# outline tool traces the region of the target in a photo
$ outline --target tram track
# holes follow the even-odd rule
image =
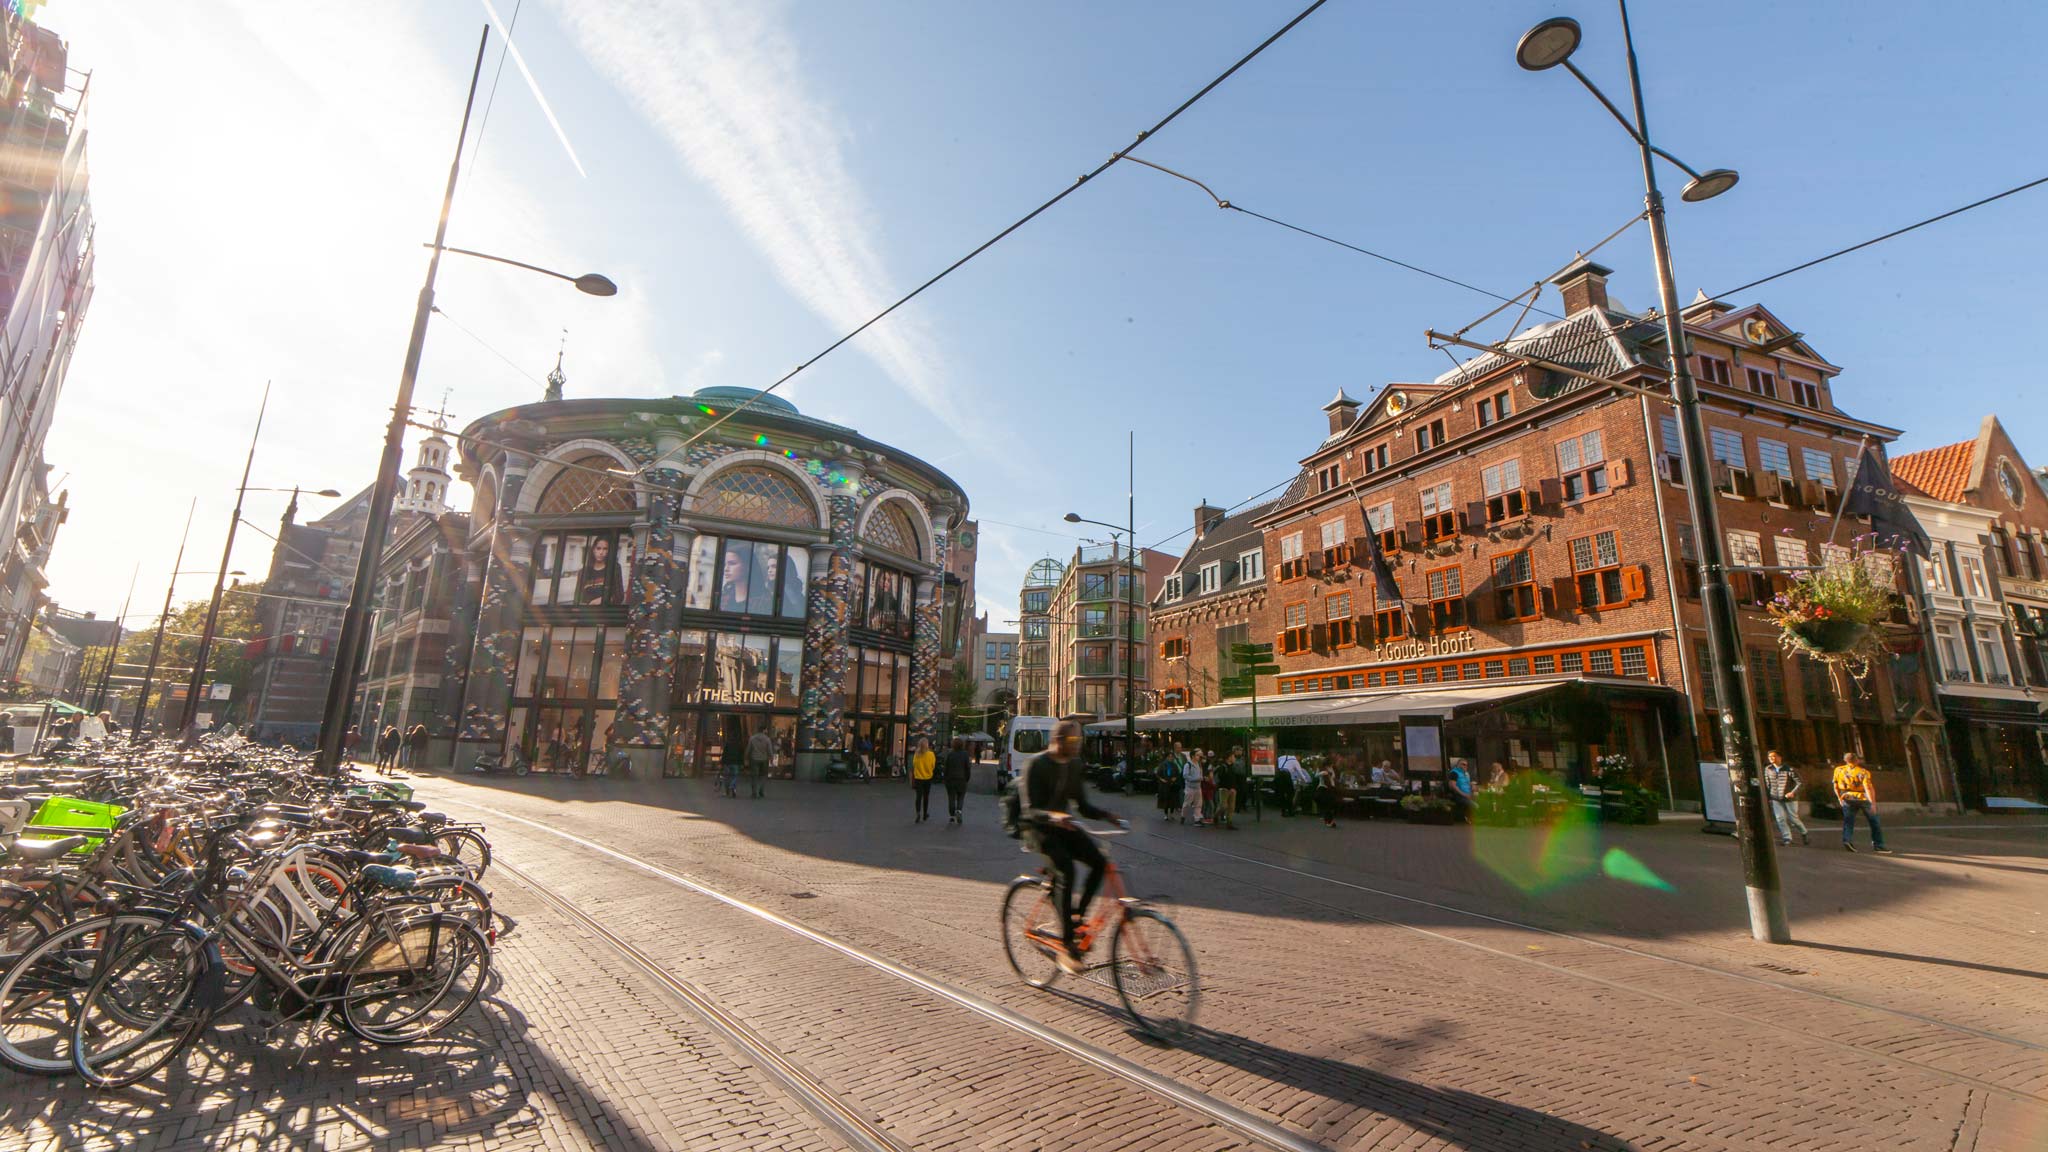
[[[705,992],[671,972],[659,962],[521,868],[501,859],[494,863],[557,914],[578,925],[611,948],[656,985],[684,1003],[688,1010],[782,1087],[804,1109],[859,1152],[909,1152],[910,1146],[898,1141],[872,1117],[839,1096],[829,1086],[787,1056]]]
[[[1284,1152],[1328,1152],[1326,1146],[1189,1086],[985,998],[659,865],[533,820],[489,806],[456,801],[479,812],[525,826],[765,922],[1111,1076],[1254,1145]],[[551,909],[593,935],[703,1018],[706,1024],[755,1061],[805,1108],[853,1146],[866,1152],[902,1152],[909,1147],[730,1012],[706,992],[674,974],[660,962],[526,870],[504,862],[502,853],[497,863]]]

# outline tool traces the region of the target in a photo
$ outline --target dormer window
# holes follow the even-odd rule
[[[1443,444],[1445,440],[1445,422],[1439,418],[1416,428],[1415,434],[1416,452],[1420,454]]]
[[[1199,571],[1199,589],[1202,594],[1208,594],[1217,591],[1221,584],[1221,565],[1219,561],[1213,561],[1202,565]]]
[[[1318,470],[1318,491],[1323,492],[1331,490],[1339,485],[1341,476],[1341,463],[1333,463]]]
[[[1817,409],[1821,407],[1819,388],[1817,383],[1789,378],[1786,380],[1793,403],[1806,408]]]
[[[1702,382],[1729,388],[1731,379],[1729,361],[1702,355],[1700,359],[1700,378]]]

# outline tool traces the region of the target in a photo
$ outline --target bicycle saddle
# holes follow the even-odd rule
[[[428,844],[434,842],[434,834],[429,830],[410,828],[391,828],[384,833],[391,839],[402,843],[413,844]]]
[[[18,840],[7,849],[9,855],[32,862],[40,862],[58,859],[87,843],[89,838],[82,836],[69,836],[53,840]]]
[[[389,887],[402,890],[413,888],[418,883],[418,872],[409,867],[379,864],[368,864],[362,870],[362,874],[365,879]]]

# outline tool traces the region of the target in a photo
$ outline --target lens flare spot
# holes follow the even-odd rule
[[[1528,893],[1543,892],[1590,877],[1598,871],[1598,831],[1591,818],[1574,805],[1560,806],[1544,813],[1540,823],[1526,827],[1477,826],[1473,829],[1474,849],[1478,861],[1519,890]]]
[[[755,445],[764,447],[768,445],[768,438],[764,433],[756,436],[755,441]]]
[[[1667,892],[1676,890],[1671,884],[1659,876],[1641,861],[1619,847],[1612,847],[1601,858],[1601,870],[1608,877],[1622,882]]]
[[[716,412],[712,407],[699,404],[698,408],[701,413],[707,416],[715,416]]]

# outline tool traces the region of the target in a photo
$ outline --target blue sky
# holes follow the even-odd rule
[[[534,397],[565,326],[571,395],[671,395],[712,383],[761,387],[1105,158],[1292,15],[1294,4],[601,3],[590,0],[495,0],[587,175],[578,173],[515,67],[507,65],[457,203],[451,242],[620,281],[622,296],[602,302],[509,269],[451,263],[438,294],[444,311],[523,371],[446,322],[431,331],[420,391],[466,418]],[[477,0],[135,7],[56,1],[40,13],[94,77],[91,117],[100,285],[47,452],[77,508],[57,548],[52,593],[68,608],[113,613],[135,562],[153,613],[188,501],[200,498],[187,568],[214,564],[262,381],[276,381],[254,483],[359,489],[371,476],[484,6]],[[1128,164],[1114,169],[784,389],[799,406],[935,461],[959,480],[984,524],[981,605],[1001,622],[1029,561],[1073,546],[1060,515],[1122,516],[1125,429],[1138,429],[1137,517],[1147,544],[1185,529],[1198,498],[1230,505],[1283,479],[1323,432],[1323,401],[1448,368],[1420,333],[1469,322],[1488,300],[1216,208],[1194,187]],[[1618,100],[1626,91],[1617,22],[1606,4],[1332,2],[1138,152],[1204,180],[1229,200],[1506,293],[1528,286],[1640,209],[1639,175],[1630,141],[1567,75],[1518,70],[1513,43],[1537,19],[1569,13],[1587,27],[1578,62]],[[2048,91],[2033,47],[2048,38],[2048,10],[1987,3],[1939,20],[1915,4],[1640,4],[1634,14],[1654,136],[1694,166],[1739,168],[1742,185],[1707,205],[1672,204],[1680,294],[1719,290],[2048,172],[2038,115]],[[1896,452],[1964,439],[1994,410],[2039,465],[2045,400],[2029,371],[2048,241],[2044,188],[1763,288],[1755,295],[1845,370],[1835,394],[1854,414],[1907,429]],[[1617,299],[1641,309],[1653,296],[1646,234],[1638,227],[1602,251]],[[245,530],[235,565],[260,573],[270,542]],[[284,499],[252,496],[249,519],[270,526]]]

